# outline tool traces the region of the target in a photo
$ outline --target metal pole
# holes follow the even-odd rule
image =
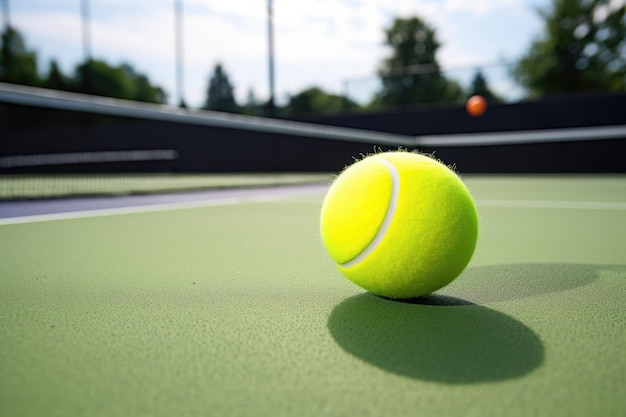
[[[273,28],[273,0],[268,0],[268,59],[269,81],[269,90],[268,115],[272,118],[275,114],[275,91],[274,68],[274,51]]]
[[[12,78],[11,45],[10,47],[12,34],[11,30],[9,8],[9,0],[4,0],[2,3],[2,8],[4,24],[4,35],[8,45],[4,45],[2,58],[4,62],[3,63],[2,73],[0,74],[0,78],[3,81],[10,81]]]
[[[10,26],[10,13],[9,0],[3,0],[2,5],[2,9],[4,25],[5,31],[7,31],[7,33]]]
[[[184,92],[183,49],[183,7],[182,0],[175,0],[175,43],[176,65],[176,84],[178,100],[178,105],[181,107],[186,107]]]
[[[343,95],[342,106],[342,110],[347,110],[349,98],[349,80],[344,80],[343,83]]]
[[[83,45],[83,50],[85,61],[85,73],[84,88],[86,93],[91,94],[93,93],[93,80],[91,66],[92,55],[91,48],[90,23],[90,17],[89,0],[82,0],[81,3],[82,27]]]

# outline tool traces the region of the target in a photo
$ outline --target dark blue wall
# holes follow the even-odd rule
[[[121,150],[172,149],[178,151],[179,159],[168,161],[146,161],[11,168],[0,169],[0,173],[36,172],[255,172],[339,171],[361,154],[373,152],[373,144],[317,139],[294,134],[281,135],[217,127],[133,119],[0,104],[0,156]],[[302,119],[308,122],[413,135],[505,131],[626,124],[626,94],[598,96],[553,98],[535,102],[501,105],[491,104],[486,114],[478,119],[468,116],[462,108],[418,108],[376,113],[343,115]],[[431,146],[418,149],[430,153],[464,173],[626,173],[626,137],[621,139],[519,145],[443,147]]]

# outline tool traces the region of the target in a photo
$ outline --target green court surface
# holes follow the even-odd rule
[[[469,176],[464,177],[478,203],[481,229],[477,250],[467,270],[451,285],[432,296],[406,303],[371,296],[342,277],[322,247],[317,224],[323,195],[200,208],[4,225],[0,227],[0,416],[370,416],[625,416],[626,408],[626,176]]]

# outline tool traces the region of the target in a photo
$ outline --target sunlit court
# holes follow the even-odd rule
[[[122,2],[103,0],[2,0],[0,55],[0,416],[516,416],[623,416],[626,411],[626,162],[626,5],[623,0],[515,0],[499,2],[417,1],[412,2],[167,0]]]

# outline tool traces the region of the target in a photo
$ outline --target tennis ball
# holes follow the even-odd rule
[[[487,102],[485,98],[479,95],[474,95],[467,100],[466,105],[466,112],[472,116],[477,117],[482,116],[485,112],[487,108]]]
[[[445,165],[426,155],[403,151],[396,151],[370,155],[345,169],[333,182],[323,202],[320,225],[323,244],[343,275],[369,292],[389,298],[404,299],[426,295],[450,283],[464,270],[473,254],[477,242],[478,222],[476,207],[468,190],[459,177]]]

